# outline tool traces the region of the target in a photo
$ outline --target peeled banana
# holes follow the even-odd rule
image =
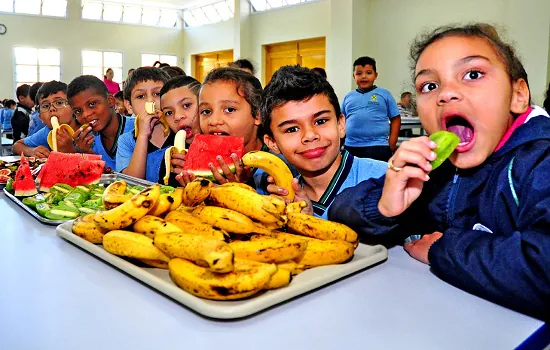
[[[306,236],[323,240],[341,240],[353,243],[358,241],[358,237],[357,233],[347,226],[343,224],[326,220],[309,215],[295,212],[296,213],[288,213],[287,216],[288,220],[287,225],[290,230]]]
[[[106,209],[112,209],[118,206],[133,197],[131,194],[125,194],[127,187],[126,181],[122,180],[118,180],[108,185],[104,192],[102,196],[102,200],[103,204]]]
[[[134,232],[143,234],[152,239],[154,239],[155,235],[161,233],[168,233],[183,232],[180,228],[168,222],[161,218],[155,216],[149,215],[145,215],[145,216],[136,221],[133,226],[133,230]]]
[[[167,262],[170,260],[166,255],[153,244],[153,240],[146,236],[134,232],[119,230],[114,230],[105,234],[103,238],[103,248],[107,251],[115,255],[124,256],[137,259],[156,260]]]
[[[171,173],[173,169],[171,163],[171,158],[174,153],[185,154],[186,151],[185,148],[186,133],[185,130],[181,130],[176,133],[174,142],[174,146],[170,147],[166,149],[164,158],[165,162],[165,167],[166,173],[163,179],[164,185],[168,185],[170,173]]]
[[[229,241],[229,234],[224,230],[213,226],[203,222],[198,218],[189,213],[177,211],[172,211],[166,215],[165,220],[170,223],[176,226],[185,233],[202,236],[208,238],[220,241]]]
[[[196,179],[185,186],[183,200],[184,198],[183,204],[187,206],[193,207],[198,205],[204,202],[209,196],[211,192],[212,184],[211,180],[205,179]]]
[[[72,232],[76,235],[92,243],[97,244],[101,244],[103,240],[104,234],[108,231],[103,229],[102,229],[94,222],[92,218],[95,214],[88,214],[78,217],[73,223]]]
[[[262,151],[252,151],[245,154],[242,158],[243,164],[248,167],[259,168],[267,172],[271,176],[272,176],[277,186],[284,188],[288,190],[288,195],[284,197],[293,202],[295,194],[292,185],[292,181],[293,177],[291,172],[287,165],[278,157],[274,154]]]
[[[147,214],[150,209],[155,205],[160,195],[160,186],[157,184],[145,189],[117,207],[109,210],[95,213],[91,218],[100,228],[108,231],[117,230],[128,227]]]
[[[267,238],[262,240],[236,241],[229,243],[229,247],[233,250],[236,258],[240,258],[250,260],[267,263],[280,263],[297,258],[305,252],[307,245],[307,241],[292,241],[274,238]]]
[[[169,269],[171,277],[177,285],[189,293],[202,298],[216,300],[231,300],[242,299],[253,295],[265,288],[271,280],[271,276],[276,273],[277,269],[276,265],[271,264],[267,264],[243,262],[239,260],[235,260],[235,268],[234,272],[223,274],[214,273],[205,268],[196,265],[186,260],[177,258],[171,260],[169,264]]]
[[[243,234],[254,232],[255,224],[249,217],[236,211],[230,209],[212,206],[198,206],[192,213],[201,220],[215,227],[218,227],[229,232]]]
[[[60,126],[58,118],[59,117],[53,116],[50,119],[52,125],[52,129],[48,134],[47,141],[50,148],[54,151],[58,151],[57,142],[57,131],[61,129],[64,129],[68,131],[71,137],[74,133],[74,130],[67,124],[61,124]]]
[[[219,273],[225,273],[233,271],[233,266],[234,254],[227,244],[218,240],[208,239],[200,236],[182,233],[171,233],[167,234],[156,234],[154,241],[155,246],[172,258],[181,258],[189,260],[202,267],[206,268],[211,271]]]

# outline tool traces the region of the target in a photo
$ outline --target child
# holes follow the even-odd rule
[[[115,99],[115,109],[117,113],[126,116],[133,116],[131,112],[130,114],[127,109],[126,109],[123,91],[119,91],[114,95]]]
[[[164,158],[164,150],[174,143],[174,133],[165,134],[165,127],[159,120],[161,113],[149,114],[145,111],[145,102],[155,102],[155,108],[160,111],[160,91],[164,84],[169,78],[167,74],[158,68],[150,67],[142,67],[135,70],[128,78],[125,85],[124,95],[126,108],[136,115],[137,121],[138,133],[136,138],[134,130],[126,133],[120,137],[116,158],[116,171],[132,176],[154,182],[158,181],[159,168]]]
[[[196,79],[186,76],[175,76],[166,82],[160,91],[161,109],[171,129],[172,133],[176,133],[180,130],[185,130],[186,134],[186,144],[190,145],[194,139],[195,135],[200,134],[200,129],[198,121],[198,97],[200,89],[200,84]],[[174,170],[169,179],[169,185],[176,187],[180,185],[174,177],[182,172],[185,159],[185,155],[175,154],[172,157],[172,163]],[[160,183],[166,174],[164,163],[160,163],[158,182]]]
[[[281,153],[300,173],[299,178],[294,180],[293,186],[298,200],[308,198],[312,200],[314,214],[319,217],[327,218],[327,209],[339,192],[371,177],[378,178],[384,175],[387,168],[387,163],[366,158],[357,158],[342,149],[342,141],[346,134],[346,119],[341,113],[337,97],[332,87],[325,78],[309,69],[296,66],[285,66],[276,71],[264,92],[261,112],[263,125],[265,132],[264,141],[274,153]],[[286,189],[274,190],[274,186],[270,186],[269,191],[284,195],[288,194]]]
[[[40,120],[39,112],[37,96],[38,91],[43,84],[42,82],[38,82],[30,86],[29,96],[35,104],[34,109],[30,116],[28,136],[32,136],[46,125]]]
[[[376,61],[370,57],[360,57],[354,63],[354,78],[359,88],[348,93],[342,103],[342,112],[345,116],[348,130],[345,145],[347,150],[356,157],[369,158],[387,161],[397,147],[398,134],[400,129],[400,114],[396,102],[389,91],[373,84],[378,76],[376,69]],[[390,122],[388,140],[388,118]]]
[[[8,99],[4,101],[4,108],[2,108],[0,113],[1,117],[2,131],[8,132],[12,132],[11,120],[14,114],[14,112],[16,107],[16,103],[14,100]]]
[[[27,84],[23,84],[16,89],[16,94],[18,101],[17,107],[11,120],[13,135],[13,141],[14,143],[26,136],[28,133],[30,117],[34,105],[34,101],[29,97],[30,86]]]
[[[550,184],[547,177],[550,172],[550,118],[540,107],[531,107],[526,72],[511,46],[502,42],[494,28],[484,23],[459,27],[444,27],[419,40],[410,50],[416,66],[415,79],[419,117],[426,131],[431,134],[439,130],[454,132],[462,140],[450,160],[431,173],[430,161],[436,159],[435,144],[426,136],[403,142],[391,160],[385,178],[378,181],[369,180],[345,191],[335,200],[329,214],[330,219],[346,223],[364,235],[378,235],[391,233],[426,234],[419,240],[404,245],[412,257],[431,265],[431,270],[442,279],[464,290],[505,306],[537,317],[548,318],[550,314],[550,240],[548,236],[550,219]]]
[[[48,144],[48,135],[52,128],[51,119],[52,116],[57,116],[60,125],[65,124],[69,125],[75,131],[79,126],[73,116],[73,112],[67,100],[67,84],[57,81],[52,81],[43,84],[36,94],[36,99],[39,105],[38,110],[41,121],[46,127],[40,129],[34,134],[16,142],[13,147],[13,152],[18,155],[22,152],[27,156],[31,156],[39,158],[45,158],[49,156],[51,150]],[[58,151],[66,153],[76,152],[73,142],[72,136],[64,129],[58,129],[56,135]]]
[[[77,120],[82,126],[74,132],[73,138],[78,151],[88,153],[95,153],[101,155],[103,160],[106,162],[105,166],[114,169],[118,140],[122,134],[134,128],[134,118],[122,116],[116,113],[114,109],[115,103],[114,97],[110,95],[105,85],[101,80],[94,76],[88,75],[83,75],[76,78],[68,85],[67,94],[68,99]]]
[[[255,70],[254,66],[250,60],[246,59],[239,59],[229,64],[229,67],[239,69],[254,75],[255,71]]]

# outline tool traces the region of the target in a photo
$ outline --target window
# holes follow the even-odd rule
[[[56,49],[41,49],[26,47],[14,47],[15,69],[15,86],[18,86],[22,84],[27,84],[31,85],[38,81],[47,82],[53,80],[61,81],[60,58],[60,50]]]
[[[66,17],[67,11],[67,0],[0,0],[0,12],[9,12],[19,14],[26,14],[59,17]]]
[[[224,0],[208,5],[188,10],[184,10],[183,15],[184,23],[186,27],[191,27],[202,26],[200,25],[215,23],[227,20],[234,16],[234,4],[233,0]]]
[[[94,1],[87,1],[83,2],[82,11],[82,19],[105,21],[130,24],[137,24],[173,28],[177,26],[177,22],[181,11],[177,10],[143,6],[135,4],[128,4],[111,3],[98,0]]]
[[[253,12],[259,12],[273,9],[303,3],[317,1],[318,0],[249,0],[252,7]]]
[[[141,57],[141,66],[151,66],[155,63],[153,62],[159,61],[162,63],[167,63],[172,66],[177,66],[177,56],[175,55],[152,54],[142,54]]]
[[[96,76],[100,79],[103,80],[105,72],[108,68],[112,68],[114,72],[114,76],[113,81],[120,83],[122,82],[122,62],[123,60],[122,53],[118,52],[100,51],[94,51],[82,50],[82,74]]]

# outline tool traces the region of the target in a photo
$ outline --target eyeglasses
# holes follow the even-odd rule
[[[50,103],[46,103],[40,104],[39,109],[39,110],[41,113],[45,113],[49,111],[52,105],[54,106],[56,110],[59,110],[64,108],[69,104],[68,101],[69,100],[57,100]]]

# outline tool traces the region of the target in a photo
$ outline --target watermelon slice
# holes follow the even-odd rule
[[[219,172],[223,175],[223,172],[215,156],[221,155],[223,159],[233,173],[236,171],[233,159],[229,156],[235,152],[240,159],[244,154],[244,138],[232,136],[221,136],[202,134],[196,135],[186,155],[185,165],[183,169],[193,174],[197,177],[207,178],[214,181],[215,180],[208,164],[212,163],[217,167]]]
[[[21,154],[21,159],[19,167],[18,167],[13,185],[15,196],[20,197],[26,197],[31,196],[37,194],[37,190],[31,171],[30,166],[28,162],[25,158],[23,154]]]
[[[57,183],[67,184],[73,187],[80,185],[87,185],[99,182],[105,166],[105,162],[101,160],[101,155],[82,154],[78,153],[73,154],[56,152],[51,152],[38,177],[40,184],[40,191],[46,192]]]

